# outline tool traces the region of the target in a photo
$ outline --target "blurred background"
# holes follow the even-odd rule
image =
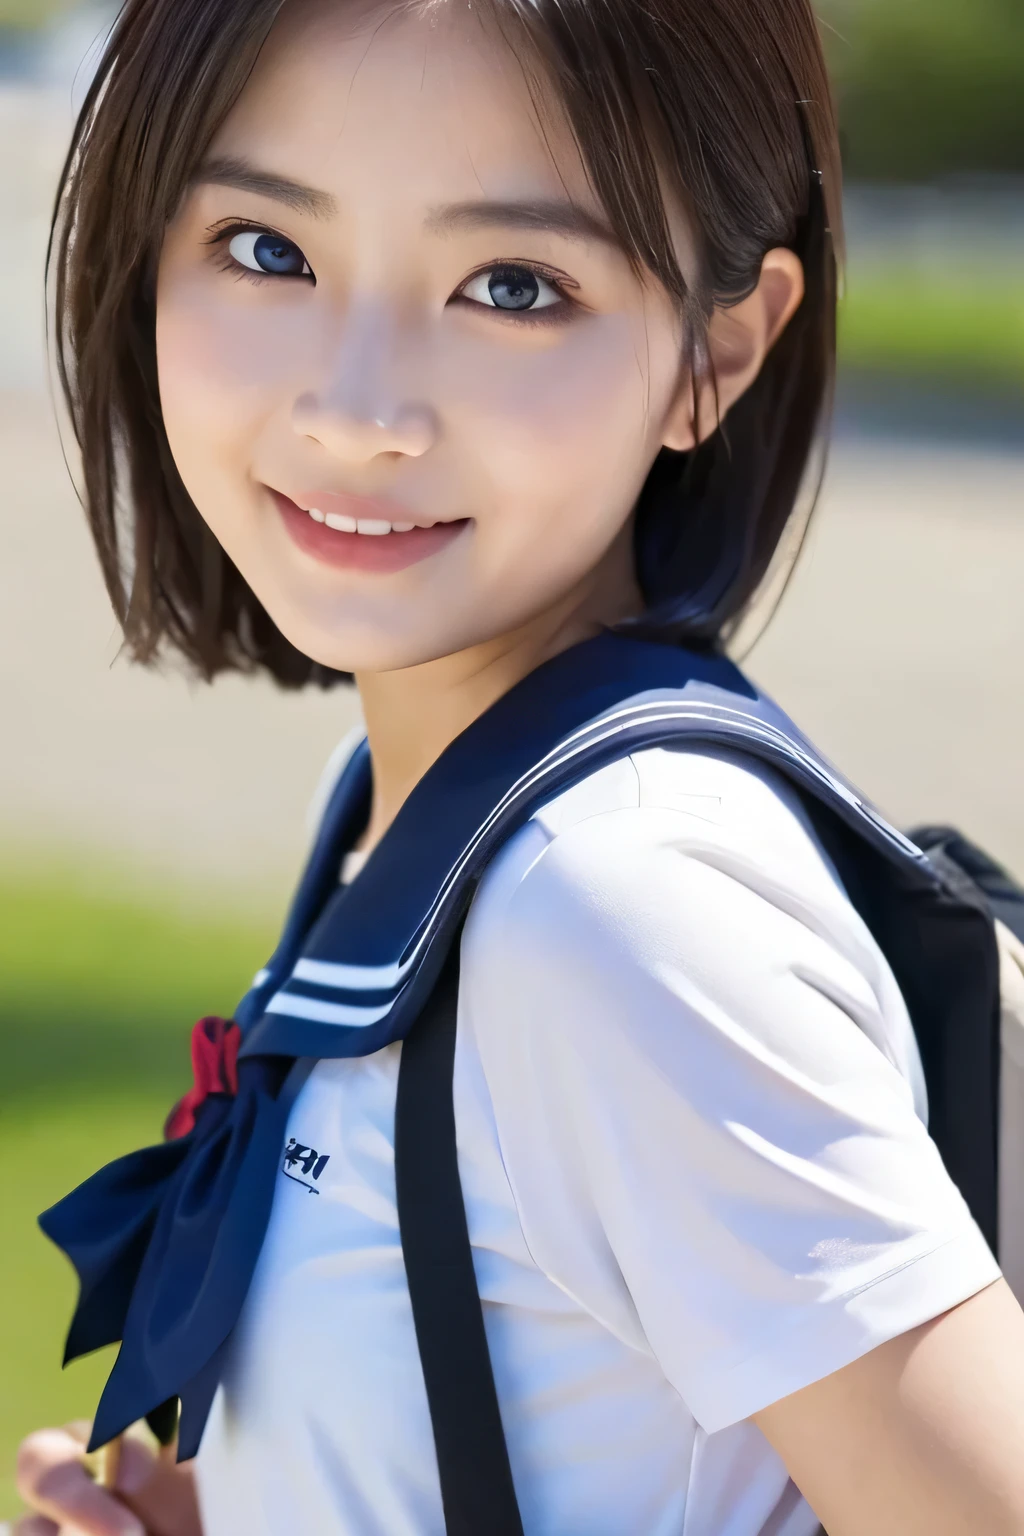
[[[157,1137],[167,1106],[187,1086],[187,1029],[201,1012],[228,1012],[269,950],[304,847],[304,812],[325,757],[356,716],[352,695],[284,697],[267,685],[230,680],[202,690],[170,671],[141,673],[125,665],[54,428],[44,351],[41,276],[50,203],[74,115],[110,10],[51,0],[0,0],[0,471],[0,1008],[0,1519],[17,1508],[10,1474],[16,1441],[31,1427],[89,1413],[108,1360],[95,1358],[59,1374],[60,1346],[72,1303],[71,1275],[34,1229],[35,1214],[105,1159]],[[842,317],[842,367],[835,444],[820,510],[782,610],[747,658],[750,671],[898,824],[953,819],[1024,876],[1024,708],[1024,9],[1019,0],[822,0],[821,12],[840,94],[848,188],[849,275]]]

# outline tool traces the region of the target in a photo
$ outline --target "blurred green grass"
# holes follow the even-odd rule
[[[826,27],[825,38],[837,91],[846,170],[851,177],[895,181],[923,181],[956,173],[999,172],[1020,175],[1024,168],[1024,9],[1019,0],[815,0]]]
[[[57,16],[71,8],[73,0],[0,0],[0,28],[7,28],[29,30],[44,25]]]
[[[90,1415],[113,1353],[104,1351],[60,1373],[61,1352],[76,1290],[67,1261],[39,1234],[36,1215],[104,1162],[159,1138],[164,1114],[189,1082],[188,1036],[192,1020],[206,1012],[229,1014],[272,945],[271,928],[255,919],[189,906],[179,897],[162,899],[54,866],[33,874],[16,867],[0,873],[0,1186],[0,1302],[0,1520],[17,1511],[12,1468],[17,1442],[30,1428]]]
[[[909,265],[853,274],[840,309],[840,356],[842,364],[860,370],[1012,390],[1024,389],[1024,272],[999,274],[950,270],[921,271]]]

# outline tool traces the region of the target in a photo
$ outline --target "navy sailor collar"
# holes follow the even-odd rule
[[[727,660],[604,633],[557,656],[518,684],[456,739],[421,780],[351,886],[339,886],[340,862],[366,820],[370,783],[366,745],[356,750],[336,785],[277,951],[235,1013],[242,1032],[236,1094],[210,1093],[186,1137],[129,1154],[102,1169],[40,1218],[44,1231],[68,1254],[79,1274],[80,1294],[66,1349],[66,1360],[119,1340],[122,1345],[94,1418],[92,1445],[102,1445],[136,1420],[180,1399],[179,1457],[196,1452],[264,1238],[291,1105],[317,1059],[368,1054],[406,1036],[429,994],[482,873],[498,847],[546,801],[605,764],[642,748],[686,741],[730,746],[773,763],[801,790],[823,802],[879,852],[925,883],[935,878],[922,854],[879,818]]]
[[[422,778],[351,886],[337,883],[341,861],[365,820],[370,790],[370,758],[364,741],[350,759],[326,808],[321,831],[281,943],[236,1014],[245,1036],[241,1054],[320,1058],[368,1054],[405,1035],[428,995],[477,881],[496,849],[548,798],[629,750],[690,734],[784,761],[786,771],[812,789],[846,801],[859,820],[872,820],[882,838],[906,853],[911,846],[879,821],[837,774],[831,773],[774,706],[757,693],[729,660],[605,633],[556,656],[523,680],[457,737]]]

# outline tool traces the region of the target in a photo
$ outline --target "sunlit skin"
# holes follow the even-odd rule
[[[538,661],[641,606],[633,572],[630,519],[637,496],[658,449],[693,443],[693,387],[681,365],[684,319],[662,287],[636,273],[612,238],[558,107],[548,102],[540,120],[520,63],[459,1],[418,12],[364,12],[317,1],[288,7],[168,233],[158,274],[157,335],[161,401],[170,444],[182,478],[200,512],[283,632],[308,656],[357,675],[375,766],[372,842],[444,744]],[[770,254],[758,293],[721,319],[715,333],[722,409],[745,387],[802,293],[799,261],[785,250]],[[431,534],[338,535],[291,510],[273,492],[307,509],[341,493],[337,507],[366,517],[449,525]],[[488,282],[505,267],[535,283],[538,302],[516,313],[488,304]],[[278,235],[294,275],[251,270],[259,234]],[[429,548],[401,569],[365,569],[404,541]],[[680,262],[692,272],[693,258],[680,222]],[[349,544],[355,568],[323,558],[332,543],[344,562]],[[313,191],[312,196],[270,186],[270,177]]]

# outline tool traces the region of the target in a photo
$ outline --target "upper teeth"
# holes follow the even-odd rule
[[[315,520],[341,532],[378,536],[396,532],[401,533],[411,531],[416,525],[411,522],[392,522],[381,519],[357,519],[340,514],[332,513],[325,514],[317,508],[311,507],[308,514]]]

